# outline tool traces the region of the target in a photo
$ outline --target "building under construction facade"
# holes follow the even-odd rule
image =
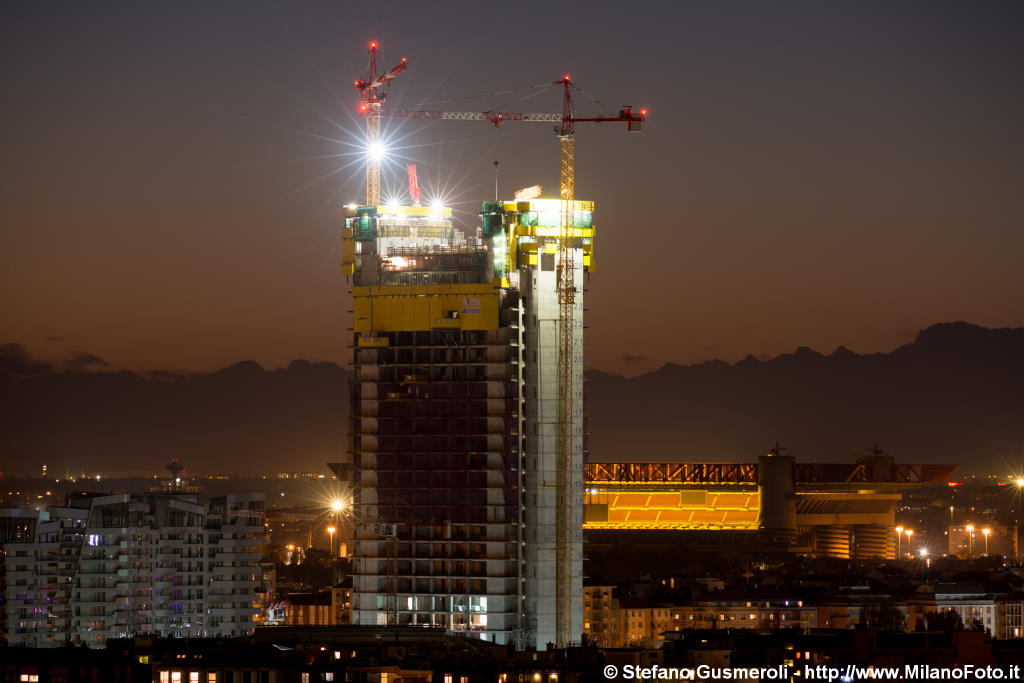
[[[593,202],[536,199],[528,201],[484,203],[480,228],[467,236],[454,228],[450,209],[413,206],[346,207],[342,272],[351,277],[353,302],[353,368],[348,450],[340,470],[352,481],[356,519],[354,543],[353,624],[427,626],[474,633],[487,640],[543,649],[549,643],[578,643],[582,632],[583,419],[582,392],[582,297],[584,273],[593,271]],[[558,273],[564,262],[572,271],[576,291],[572,329],[561,330]],[[560,379],[559,346],[565,332],[577,353]],[[570,530],[567,538],[556,535],[560,524]]]

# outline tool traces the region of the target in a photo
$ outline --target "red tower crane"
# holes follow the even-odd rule
[[[380,107],[386,100],[387,91],[383,86],[396,78],[398,74],[407,68],[407,61],[404,57],[399,64],[378,76],[376,55],[377,42],[372,40],[369,44],[369,58],[366,76],[354,82],[354,88],[360,92],[360,101],[359,110],[366,120],[367,163],[366,168],[366,206],[376,206],[380,200],[380,168],[383,151],[380,135]]]

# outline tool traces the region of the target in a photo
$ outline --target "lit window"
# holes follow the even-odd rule
[[[171,673],[171,683],[181,683],[182,678],[181,677],[181,672],[176,671]]]
[[[159,672],[159,677],[160,683],[169,683],[170,677],[170,672],[164,671]]]
[[[189,672],[189,683],[199,683],[199,679],[200,675],[198,671]]]
[[[207,674],[207,683],[217,683],[217,674],[214,672],[212,672]]]
[[[307,672],[303,672],[301,675],[301,683],[310,683],[310,674]]]
[[[334,676],[333,672],[328,672],[324,674],[324,680],[327,681],[332,681],[334,680]]]

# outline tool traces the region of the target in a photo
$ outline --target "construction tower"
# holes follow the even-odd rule
[[[483,203],[481,228],[466,237],[453,229],[450,209],[412,206],[366,206],[346,208],[342,273],[352,276],[354,378],[352,382],[349,439],[343,470],[351,472],[356,520],[354,568],[353,624],[435,626],[525,648],[579,643],[582,631],[582,511],[583,507],[582,330],[583,273],[593,270],[593,202],[552,199]],[[564,274],[575,286],[572,330],[560,329],[559,279]],[[565,332],[575,352],[570,377],[559,372],[559,355]],[[571,433],[564,434],[561,393],[568,381]],[[569,586],[559,609],[559,579]],[[559,455],[567,456],[563,479],[560,483]],[[560,520],[568,536],[559,544]],[[571,254],[565,257],[567,229]]]

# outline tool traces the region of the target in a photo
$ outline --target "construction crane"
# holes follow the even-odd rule
[[[387,92],[384,86],[407,68],[407,61],[404,57],[399,64],[378,76],[376,55],[378,42],[372,40],[369,44],[369,56],[367,72],[364,77],[355,81],[354,86],[360,93],[360,114],[365,117],[366,125],[367,162],[366,169],[366,206],[376,206],[380,202],[380,168],[383,150],[380,134],[380,121],[379,114],[381,105],[386,101]]]
[[[576,369],[574,352],[575,308],[576,299],[574,218],[575,202],[575,123],[626,122],[629,131],[640,132],[647,115],[645,108],[635,115],[631,106],[625,106],[615,115],[576,115],[572,95],[573,89],[582,92],[567,75],[551,84],[563,87],[563,109],[562,114],[488,111],[476,112],[461,112],[426,110],[382,109],[379,104],[384,101],[376,89],[406,68],[406,60],[375,81],[375,43],[371,43],[370,80],[355,82],[361,93],[360,112],[367,120],[367,143],[371,151],[367,164],[367,206],[376,206],[379,200],[380,155],[373,155],[374,145],[379,145],[380,117],[438,120],[487,121],[498,127],[504,122],[538,122],[555,123],[554,131],[560,142],[560,202],[559,262],[556,275],[559,310],[558,397],[558,432],[556,501],[556,647],[563,648],[570,646],[571,614],[571,577],[569,573],[571,555],[572,521],[570,513],[569,497],[572,490],[572,463],[575,427],[573,384]]]

